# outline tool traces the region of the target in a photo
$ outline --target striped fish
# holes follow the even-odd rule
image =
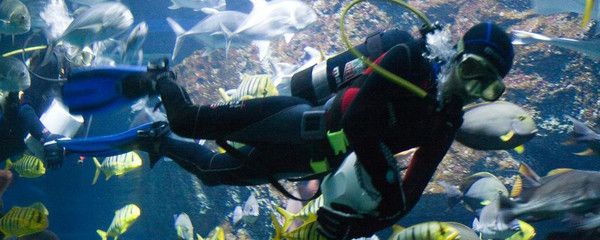
[[[279,94],[269,75],[249,75],[245,74],[242,76],[242,80],[240,84],[233,94],[229,95],[222,89],[219,89],[220,94],[225,102],[234,102],[238,101],[251,99],[256,98],[261,98],[271,96],[275,96]]]
[[[203,238],[200,236],[202,235],[196,234],[197,238],[197,240],[225,240],[225,234],[223,228],[219,227],[217,227],[213,230],[212,235],[209,236],[211,237]]]
[[[283,216],[284,220],[283,225],[280,225],[275,215],[271,214],[273,225],[275,229],[275,235],[274,239],[326,239],[316,232],[316,221],[317,217],[316,214],[319,208],[324,205],[323,195],[309,202],[297,213],[291,213],[278,206],[276,208],[277,212]],[[303,222],[301,226],[291,231],[288,231],[290,226],[295,220],[299,220]]]
[[[444,222],[431,221],[433,222],[426,222],[414,225],[408,228],[404,228],[400,226],[396,225],[393,226],[393,232],[389,239],[390,240],[456,240],[460,239],[458,230],[453,227],[449,224]]]
[[[34,156],[26,154],[24,154],[21,158],[14,162],[9,159],[6,161],[5,170],[10,170],[8,169],[14,168],[17,173],[22,177],[29,178],[34,178],[39,177],[45,174],[46,170],[42,161],[38,158]]]
[[[107,240],[108,237],[114,237],[115,240],[121,235],[127,231],[127,230],[137,219],[140,216],[141,212],[140,208],[134,204],[129,204],[124,207],[120,209],[115,212],[115,216],[112,221],[111,224],[106,232],[99,229],[98,228],[97,232],[103,240]]]
[[[4,234],[5,238],[3,239],[8,239],[12,236],[19,237],[36,233],[45,230],[48,226],[48,211],[44,205],[38,202],[28,207],[12,207],[0,220],[0,231]]]
[[[132,151],[127,153],[119,155],[109,157],[105,158],[101,165],[96,158],[93,158],[96,168],[96,170],[92,185],[96,183],[101,171],[105,174],[105,179],[107,180],[114,175],[119,176],[138,168],[142,165],[142,159],[137,152]]]

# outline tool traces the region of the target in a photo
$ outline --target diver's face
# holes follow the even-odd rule
[[[495,101],[501,96],[505,89],[502,78],[497,71],[494,66],[485,59],[479,56],[472,54],[464,54],[456,65],[453,72],[453,76],[461,80],[464,89],[463,96],[467,102],[471,102],[479,98],[480,98],[486,101]]]

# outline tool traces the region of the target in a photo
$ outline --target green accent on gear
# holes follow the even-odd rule
[[[9,52],[3,54],[2,57],[8,57],[13,56],[20,53],[24,53],[34,51],[42,50],[47,48],[47,46],[45,45],[39,45],[41,46],[36,46],[23,49],[19,49]]]
[[[349,41],[345,29],[345,21],[347,12],[355,5],[362,2],[367,0],[353,0],[350,4],[346,5],[342,11],[340,19],[340,32],[342,40],[351,53],[367,65],[372,68],[377,73],[381,75],[387,79],[413,93],[419,97],[424,98],[427,96],[427,92],[412,83],[389,71],[377,65],[372,62],[353,47]],[[407,4],[406,2],[399,0],[388,0],[391,2],[398,4],[409,10],[415,14],[430,28],[432,25],[431,21],[421,12]]]
[[[343,130],[339,130],[341,131],[333,132],[328,131],[327,133],[327,137],[329,141],[331,147],[335,155],[344,154],[347,150],[347,146],[349,146],[349,142]]]
[[[327,161],[327,158],[323,158],[322,160],[315,160],[311,159],[310,162],[311,170],[312,168],[313,172],[317,174],[329,171],[330,169],[329,165]]]

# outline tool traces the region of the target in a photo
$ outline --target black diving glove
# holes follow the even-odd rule
[[[159,93],[157,87],[157,82],[165,80],[171,81],[175,81],[176,77],[175,73],[169,69],[169,64],[168,59],[164,58],[161,59],[151,60],[148,64],[146,73],[142,75],[136,75],[131,77],[127,79],[122,82],[122,91],[124,96],[131,98],[138,98],[145,95],[156,95]]]
[[[332,207],[322,206],[317,212],[317,230],[320,234],[329,239],[335,239],[344,240],[362,237],[366,237],[370,236],[379,229],[379,220],[375,217],[370,215],[360,214],[347,206],[335,203],[331,203]]]
[[[54,139],[53,141],[49,141],[45,143],[44,144],[44,158],[46,162],[46,167],[50,169],[60,168],[62,165],[64,157],[65,152],[64,148],[59,145]]]

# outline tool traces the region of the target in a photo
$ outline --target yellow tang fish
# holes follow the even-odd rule
[[[112,221],[111,224],[106,232],[99,229],[98,228],[97,232],[103,240],[107,240],[108,237],[114,237],[115,240],[127,230],[137,219],[140,216],[141,212],[140,208],[134,204],[129,204],[124,207],[120,209],[115,212],[115,216]]]
[[[22,154],[24,155],[17,161],[13,162],[9,159],[6,161],[5,170],[10,170],[8,169],[14,168],[17,173],[22,177],[29,178],[34,178],[39,177],[45,174],[46,170],[42,161],[38,158],[34,156],[26,154]]]
[[[19,237],[36,233],[45,230],[48,226],[48,211],[44,205],[38,202],[28,207],[12,207],[0,220],[0,231],[4,234],[5,238],[3,239],[8,239],[12,236]]]
[[[142,166],[142,159],[137,152],[132,151],[127,153],[119,155],[108,157],[100,164],[96,158],[93,158],[96,168],[96,170],[92,185],[96,183],[101,171],[105,174],[107,180],[114,175],[119,176],[131,171]]]
[[[224,231],[221,227],[217,227],[213,230],[213,234],[209,237],[205,238],[207,239],[201,237],[199,234],[196,234],[197,238],[197,240],[225,240],[225,236]]]
[[[397,225],[393,225],[393,232],[389,239],[390,240],[459,240],[459,231],[449,224],[444,222],[431,221],[433,222],[426,222],[414,225],[410,227],[406,228],[401,227]]]
[[[275,85],[273,84],[269,75],[250,75],[244,74],[240,84],[233,94],[229,95],[223,89],[219,89],[219,93],[225,102],[233,102],[242,100],[246,100],[256,98],[261,98],[271,96],[275,96],[279,94]]]

